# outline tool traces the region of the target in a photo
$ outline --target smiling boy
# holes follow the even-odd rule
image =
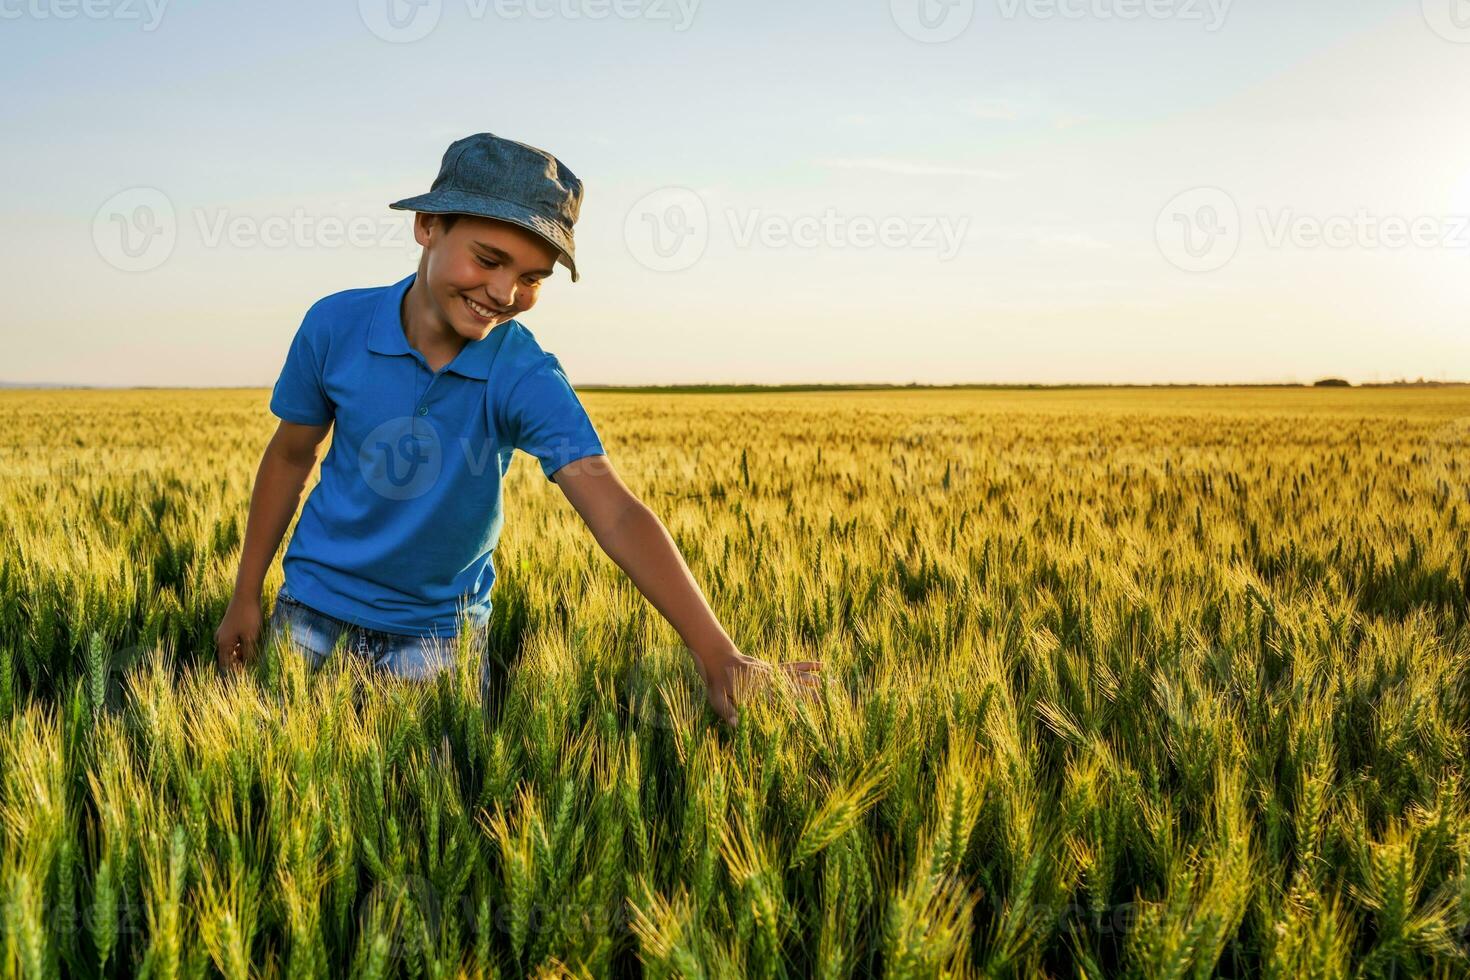
[[[450,664],[458,626],[482,627],[489,618],[494,571],[492,556],[502,525],[502,483],[516,448],[536,457],[547,479],[557,485],[603,549],[674,629],[691,652],[715,713],[733,726],[736,701],[750,685],[770,678],[772,665],[743,654],[720,626],[662,521],[623,484],[557,359],[515,318],[535,306],[544,283],[561,263],[576,283],[573,230],[582,199],[582,183],[550,153],[484,132],[451,143],[430,192],[389,205],[415,212],[415,238],[423,247],[417,271],[394,285],[333,293],[312,305],[297,332],[270,402],[280,422],[257,471],[234,593],[215,636],[220,668],[233,671],[252,659],[263,627],[261,602],[264,579],[330,431],[336,432],[282,562],[285,582],[277,597],[270,628],[288,631],[315,666],[331,655],[344,634],[348,649],[398,677],[427,678]],[[819,660],[780,664],[799,690],[818,685]]]

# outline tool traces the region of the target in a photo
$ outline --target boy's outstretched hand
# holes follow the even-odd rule
[[[823,661],[792,661],[774,665],[735,651],[712,656],[695,658],[696,665],[705,683],[709,704],[725,723],[733,727],[737,721],[736,704],[761,689],[772,680],[778,669],[793,683],[795,690],[809,697],[821,686],[820,672]]]
[[[705,684],[710,705],[724,722],[734,727],[737,721],[736,703],[752,691],[765,686],[779,670],[803,696],[811,696],[820,686],[821,661],[797,661],[775,665],[741,654],[717,620],[672,537],[657,516],[625,486],[605,454],[599,452],[573,460],[550,474],[597,539],[604,552],[625,571],[633,583],[677,632],[685,646],[695,654],[694,659]]]
[[[256,645],[263,628],[263,616],[258,602],[232,600],[215,634],[218,665],[221,672],[228,673],[253,662]]]

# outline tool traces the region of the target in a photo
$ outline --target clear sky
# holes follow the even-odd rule
[[[585,182],[575,286],[560,265],[524,321],[578,383],[858,381],[1122,382],[1470,378],[1470,4],[1465,0],[454,0],[171,0],[0,0],[0,118],[4,284],[0,380],[111,384],[272,385],[305,308],[331,291],[398,281],[417,265],[409,216],[386,203],[427,190],[449,141],[472,132],[492,132],[551,150]]]

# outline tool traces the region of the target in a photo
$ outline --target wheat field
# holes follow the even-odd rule
[[[1470,722],[1470,388],[811,392],[775,394],[582,394],[621,475],[667,524],[727,630],[745,652],[769,660],[824,659],[828,685],[815,703],[777,687],[745,705],[735,730],[714,719],[688,654],[527,457],[514,463],[490,627],[462,640],[458,668],[423,686],[375,677],[342,654],[313,676],[291,649],[270,643],[245,677],[218,678],[211,639],[231,591],[255,466],[273,425],[265,390],[0,392],[0,936],[5,976],[210,977],[1463,976],[1470,972],[1470,794],[1464,766]],[[494,684],[482,693],[477,672],[488,657]]]

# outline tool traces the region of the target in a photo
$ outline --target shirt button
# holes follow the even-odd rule
[[[420,406],[418,413],[419,415],[423,416],[428,414],[428,406]]]

